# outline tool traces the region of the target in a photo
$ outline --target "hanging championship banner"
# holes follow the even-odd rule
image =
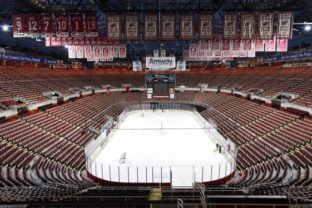
[[[104,46],[102,47],[103,59],[107,60],[108,58],[109,60],[110,55],[111,57],[109,50],[109,46]]]
[[[52,23],[52,15],[50,14],[43,14],[39,16],[40,28],[40,35],[43,37],[53,36]]]
[[[221,49],[221,40],[219,35],[215,36],[217,37],[213,37],[213,39],[211,41],[211,49],[215,51],[220,51]]]
[[[69,19],[67,14],[59,14],[61,15],[56,15],[56,36],[59,37],[68,37],[69,35]]]
[[[234,39],[236,37],[237,29],[237,18],[235,13],[225,13],[223,17],[223,39]]]
[[[124,43],[123,45],[119,45],[119,58],[126,58],[126,46]]]
[[[118,58],[119,56],[118,46],[117,45],[114,45],[110,46],[111,53],[113,58]]]
[[[95,13],[91,13],[93,14],[85,14],[85,36],[88,37],[98,37],[98,27],[97,14]]]
[[[190,59],[196,59],[198,55],[198,45],[196,44],[190,44],[189,51],[188,55]]]
[[[79,60],[80,59],[84,58],[84,47],[82,46],[75,46],[76,52],[76,56]]]
[[[103,51],[102,50],[102,46],[95,45],[94,47],[93,45],[93,60],[95,61],[99,61],[102,56],[101,54]]]
[[[263,14],[259,14],[259,37],[260,39],[264,39],[268,40],[273,38],[273,23],[274,17],[273,13],[261,13]]]
[[[276,36],[274,35],[272,39],[268,40],[265,41],[265,51],[268,52],[275,52],[276,50]]]
[[[13,33],[13,37],[16,38],[22,37],[26,37],[25,28],[25,16],[23,15],[13,15],[12,17]]]
[[[265,41],[260,39],[256,39],[255,42],[255,51],[259,52],[263,52],[265,49]]]
[[[88,45],[89,46],[84,46],[85,58],[89,59],[93,59],[93,50],[92,46]]]
[[[119,40],[120,38],[120,32],[121,34],[120,25],[120,16],[118,15],[108,15],[106,16],[107,36],[107,40]]]
[[[288,44],[288,39],[286,38],[278,38],[277,41],[277,46],[276,51],[279,52],[287,52]]]
[[[157,15],[156,15],[149,14],[144,16],[144,39],[147,40],[158,40],[158,29],[157,22],[158,24],[158,19]]]
[[[84,37],[84,33],[83,20],[83,15],[81,14],[71,14],[71,37]]]
[[[293,13],[291,12],[282,12],[278,14],[278,37],[281,38],[291,38],[292,36],[293,18]]]
[[[181,15],[180,18],[180,39],[183,40],[192,40],[194,37],[193,17],[192,15]]]
[[[252,40],[241,40],[242,49],[248,51],[248,50],[252,50]]]
[[[230,40],[226,39],[225,38],[222,42],[222,49],[225,50],[230,50]]]
[[[201,14],[199,18],[200,18],[199,27],[199,38],[200,40],[204,40],[211,39],[213,35],[213,30],[214,22],[213,15],[207,14]]]
[[[45,40],[45,45],[46,47],[50,47],[51,45],[51,38],[50,37],[46,37]]]
[[[255,33],[255,24],[256,20],[255,19],[255,15],[253,14],[248,14],[245,13],[241,14],[241,39],[252,39],[254,37]]]
[[[76,51],[75,46],[68,46],[68,58],[71,59],[75,59],[76,57]]]
[[[175,40],[175,16],[173,15],[162,15],[161,18],[161,39],[164,40]]]
[[[39,35],[40,30],[39,29],[40,24],[37,23],[39,23],[38,18],[38,16],[36,15],[25,15],[26,28],[25,31],[27,33],[27,37],[38,37]]]
[[[139,38],[139,31],[138,16],[136,15],[128,15],[126,16],[125,17],[125,38],[128,40],[138,40]]]
[[[189,59],[189,50],[183,50],[183,59],[184,61],[188,61]]]
[[[232,49],[236,51],[240,50],[241,48],[241,40],[238,38],[234,39],[233,38],[232,45]]]

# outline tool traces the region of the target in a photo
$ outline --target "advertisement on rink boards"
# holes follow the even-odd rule
[[[176,58],[174,57],[146,57],[146,68],[153,70],[164,70],[169,69],[176,68]]]

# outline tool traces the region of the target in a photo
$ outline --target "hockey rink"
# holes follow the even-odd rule
[[[216,150],[216,144],[212,142],[210,131],[217,131],[212,128],[204,128],[204,126],[193,112],[177,110],[154,111],[150,110],[137,111],[128,112],[118,125],[118,129],[113,129],[107,138],[106,144],[91,165],[91,173],[96,176],[107,181],[137,183],[149,183],[172,182],[172,186],[181,187],[192,186],[193,182],[205,182],[222,178],[230,174],[233,169],[233,164],[222,154]]]

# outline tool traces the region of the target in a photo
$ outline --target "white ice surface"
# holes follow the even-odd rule
[[[92,173],[98,177],[107,180],[119,182],[143,183],[148,182],[172,182],[173,186],[191,186],[194,181],[198,182],[214,180],[221,178],[229,174],[231,167],[224,156],[216,151],[216,146],[209,138],[202,125],[196,117],[194,113],[186,111],[149,111],[145,110],[141,111],[130,112],[119,125],[118,129],[111,132],[108,143],[95,160],[92,166]],[[126,155],[124,161],[121,160],[122,155]],[[170,177],[170,169],[173,176]]]

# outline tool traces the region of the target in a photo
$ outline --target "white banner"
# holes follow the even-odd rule
[[[126,45],[122,44],[124,45],[119,45],[119,58],[126,58]]]
[[[253,14],[241,14],[241,39],[252,39],[254,37],[255,31],[255,15]]]
[[[194,37],[193,17],[192,15],[181,15],[180,18],[180,39],[185,40],[192,40]]]
[[[75,59],[76,57],[76,51],[75,46],[68,46],[68,58],[71,59]]]
[[[200,16],[199,33],[199,39],[203,40],[210,39],[212,38],[213,34],[213,28],[214,24],[213,19],[213,15],[205,14],[201,14]]]
[[[175,16],[173,15],[162,15],[161,18],[161,39],[164,40],[175,40]]]
[[[215,51],[220,51],[221,49],[221,44],[222,46],[221,42],[222,44],[220,36],[217,36],[213,38],[211,42],[211,49]]]
[[[192,59],[196,59],[198,55],[198,45],[196,44],[190,44],[189,51],[189,58]]]
[[[268,40],[273,38],[273,23],[274,17],[273,13],[263,13],[259,15],[259,37],[260,39],[264,39]]]
[[[142,65],[141,61],[133,61],[133,65],[132,68],[133,66],[133,71],[142,71]]]
[[[166,50],[162,49],[161,51],[160,49],[160,56],[162,57],[166,57]]]
[[[159,57],[159,50],[153,50],[153,57]]]
[[[103,46],[99,46],[95,45],[93,47],[93,60],[95,61],[99,61],[102,56],[101,52],[102,53],[103,52],[102,47]]]
[[[107,15],[106,18],[106,23],[107,39],[110,40],[119,40],[120,38],[120,32],[121,34],[120,25],[120,16],[118,15]]]
[[[88,45],[90,46],[84,46],[85,56],[85,58],[89,59],[93,59],[93,50],[92,46]]]
[[[119,56],[118,46],[116,45],[112,45],[111,47],[110,45],[111,53],[113,58],[118,58]]]
[[[178,61],[177,60],[177,65],[176,69],[181,71],[185,71],[186,69],[186,61],[180,61],[182,60]]]
[[[234,39],[236,37],[237,29],[237,20],[236,13],[225,13],[223,17],[223,38],[226,39]]]
[[[276,50],[276,36],[274,35],[272,39],[268,40],[265,41],[265,51],[268,52],[275,52]]]
[[[79,59],[85,58],[84,57],[84,47],[82,46],[75,46],[76,53],[76,57]]]
[[[279,52],[287,52],[288,46],[288,39],[286,38],[278,38],[277,40],[277,44],[276,51]]]
[[[166,69],[175,68],[176,66],[176,61],[175,57],[146,57],[146,68],[153,69]]]
[[[278,16],[278,34],[279,38],[291,38],[292,36],[293,15],[292,12],[286,12],[284,13],[279,13]]]
[[[139,38],[139,31],[138,20],[138,16],[136,15],[129,15],[125,17],[125,36],[127,40],[138,40]]]

